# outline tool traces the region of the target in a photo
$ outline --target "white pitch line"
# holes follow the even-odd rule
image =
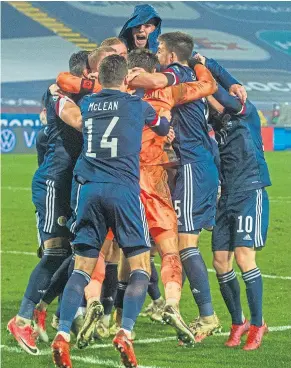
[[[123,367],[114,361],[110,360],[102,360],[95,357],[89,357],[91,356],[84,357],[80,357],[72,354],[72,360],[75,360],[90,364],[98,364],[115,368]],[[137,340],[135,341],[135,345],[144,344],[149,344],[161,342],[173,341],[177,339],[177,336],[169,336],[164,338],[153,338]],[[7,352],[16,353],[21,353],[25,354],[23,350],[17,347],[4,345],[0,345],[0,348]],[[285,326],[278,326],[268,327],[270,332],[281,332],[291,330],[291,325],[287,325]],[[104,348],[113,348],[113,344],[99,344],[101,345],[95,344],[97,345],[90,346],[85,350],[92,350]],[[40,352],[39,356],[46,356],[51,354],[51,349],[45,349]],[[226,332],[222,333],[213,335],[213,337],[221,337],[228,336],[230,332]],[[140,368],[160,368],[155,366],[140,366]],[[78,349],[73,348],[74,353]]]
[[[287,280],[291,280],[291,276],[284,276],[272,275],[262,274],[262,277],[272,279],[278,279]],[[217,272],[213,269],[208,269],[206,270],[210,273],[215,273]],[[161,267],[161,265],[156,263],[155,262],[155,266],[160,267]],[[242,276],[238,273],[237,274],[238,276]]]
[[[5,190],[20,191],[31,191],[31,188],[29,187],[17,187],[7,186],[3,186],[0,188]]]
[[[290,280],[291,280],[291,276],[279,276],[275,275],[261,274],[263,278],[275,279]],[[217,272],[213,269],[208,269],[206,270],[210,273],[215,273]],[[238,276],[241,276],[240,273],[237,273]]]
[[[290,200],[285,200],[281,199],[277,200],[272,200],[271,198],[270,203],[280,203],[284,202],[286,205],[286,203],[290,204],[291,202]]]
[[[33,256],[37,256],[36,253],[37,252],[30,252],[16,251],[10,250],[12,251],[6,251],[0,250],[0,253],[5,254],[24,255]],[[291,276],[282,276],[274,275],[262,274],[262,277],[272,279],[278,279],[287,280],[291,280]],[[217,272],[213,269],[208,269],[206,270],[210,273],[215,273]],[[155,266],[159,267],[162,265],[155,263]],[[237,275],[240,276],[240,274]]]
[[[109,359],[101,359],[91,356],[82,357],[73,355],[71,357],[72,361],[78,361],[87,364],[98,364],[104,367],[120,368],[125,367],[116,361]],[[25,352],[21,349],[17,347],[12,347],[4,345],[1,345],[0,348],[10,353],[19,353],[21,354]],[[43,351],[42,351],[37,355],[39,356],[47,356],[51,355],[51,349],[47,349]],[[157,366],[147,366],[139,365],[140,368],[161,368]],[[110,347],[113,348],[113,346],[111,343]]]
[[[1,250],[0,253],[7,254],[22,255],[36,256],[37,255],[36,252],[30,252],[14,251],[5,251]]]
[[[103,366],[106,366],[116,368],[120,368],[124,367],[124,366],[112,360],[106,359],[107,360],[97,359],[93,357],[86,357],[72,356],[72,360],[79,361],[84,363],[93,364],[99,364]],[[160,367],[152,366],[147,366],[139,365],[140,368],[158,368]]]
[[[281,200],[287,199],[291,199],[291,196],[273,196],[275,197],[270,196],[269,199],[283,199]]]

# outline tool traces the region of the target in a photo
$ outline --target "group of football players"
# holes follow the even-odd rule
[[[191,345],[222,329],[214,310],[206,267],[198,246],[199,236],[203,230],[212,231],[213,262],[222,296],[231,316],[232,324],[229,337],[225,343],[227,347],[239,346],[243,335],[248,334],[243,350],[259,349],[264,335],[268,330],[262,314],[262,277],[256,262],[256,251],[262,249],[266,240],[269,210],[266,186],[271,185],[267,165],[264,158],[259,116],[255,107],[248,99],[244,87],[218,63],[195,52],[192,36],[181,32],[161,33],[161,18],[152,6],[143,4],[137,6],[117,37],[107,38],[96,50],[76,52],[69,60],[69,72],[62,72],[44,94],[41,117],[45,124],[37,137],[38,167],[32,180],[32,197],[36,210],[40,246],[39,251],[40,261],[32,272],[17,315],[8,322],[8,330],[27,353],[38,355],[37,338],[47,342],[46,321],[48,307],[55,298],[59,298],[59,306],[53,317],[52,325],[57,331],[52,347],[53,361],[57,367],[72,367],[70,356],[70,335],[75,333],[79,349],[88,346],[93,340],[114,335],[113,345],[119,350],[124,367],[138,367],[133,345],[135,323],[139,314],[150,316],[152,320],[163,321],[175,329],[180,345]],[[182,286],[187,277],[199,314],[188,326],[179,312]],[[240,298],[240,286],[233,268],[234,258],[242,273],[250,311],[249,321],[243,314]],[[164,288],[165,300],[161,295],[154,260],[156,252],[161,256],[161,278]],[[152,301],[145,311],[140,313],[148,291]],[[110,326],[112,310],[115,306],[114,324]]]

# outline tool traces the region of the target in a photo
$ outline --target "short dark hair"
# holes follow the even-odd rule
[[[84,50],[83,50],[76,53],[72,54],[69,60],[69,67],[70,73],[74,75],[79,77],[82,76],[84,69],[86,69],[88,65],[88,56],[90,53],[90,51]]]
[[[191,57],[194,45],[194,42],[193,37],[185,33],[177,31],[178,32],[173,32],[165,33],[159,36],[158,40],[160,41],[158,42],[164,42],[168,51],[173,52],[177,55],[178,60],[181,62],[187,61]]]
[[[124,42],[124,41],[117,37],[109,37],[111,38],[107,38],[101,42],[100,47],[107,46],[113,46],[119,44],[124,44],[126,46]]]
[[[101,85],[106,88],[119,87],[128,73],[127,63],[124,57],[117,55],[109,55],[103,59],[100,65],[99,70],[99,74],[98,78]]]
[[[147,49],[134,49],[129,53],[128,58],[128,67],[130,68],[139,67],[145,69],[145,71],[152,73],[156,67],[159,63],[157,56],[154,53]]]

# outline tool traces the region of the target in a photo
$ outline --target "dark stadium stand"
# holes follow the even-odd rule
[[[206,56],[214,58],[231,71],[246,87],[249,93],[249,97],[261,107],[271,111],[273,103],[290,101],[291,81],[290,67],[291,63],[291,33],[290,29],[291,8],[287,2],[198,2],[157,2],[153,3],[163,19],[162,32],[180,30],[191,33],[194,37],[196,50]],[[127,17],[132,13],[135,2],[96,2],[68,1],[66,2],[25,2],[16,9],[7,2],[1,2],[2,14],[2,107],[4,112],[25,110],[30,106],[31,111],[37,107],[42,94],[47,85],[52,82],[59,71],[66,70],[70,54],[86,44],[93,48],[95,43],[100,43],[104,38],[118,34]],[[41,18],[37,9],[48,16],[47,26],[39,24]],[[31,8],[29,16],[24,15],[27,7]],[[71,39],[67,36],[71,32]]]

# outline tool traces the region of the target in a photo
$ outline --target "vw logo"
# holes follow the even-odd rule
[[[13,150],[16,144],[16,137],[12,130],[6,129],[5,129],[1,131],[1,152],[6,153],[7,153]]]

